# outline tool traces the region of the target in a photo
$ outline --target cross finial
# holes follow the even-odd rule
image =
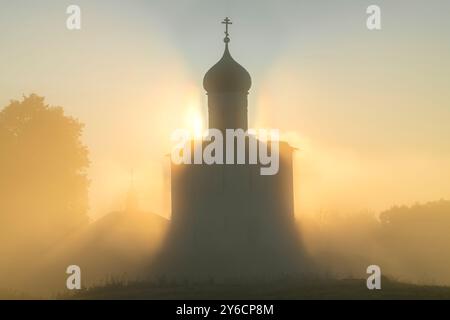
[[[225,33],[226,37],[225,36],[224,42],[228,44],[230,42],[229,31],[229,25],[234,24],[230,21],[232,20],[228,17],[226,17],[222,23],[226,25],[226,29]]]

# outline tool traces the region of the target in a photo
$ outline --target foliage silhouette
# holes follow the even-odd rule
[[[0,113],[0,248],[4,253],[13,250],[16,255],[23,250],[41,252],[69,233],[88,222],[87,212],[88,200],[88,181],[86,171],[89,165],[88,151],[81,141],[83,126],[79,121],[64,114],[63,108],[46,105],[43,97],[32,94],[24,97],[22,101],[11,101]],[[9,247],[4,245],[9,242]]]

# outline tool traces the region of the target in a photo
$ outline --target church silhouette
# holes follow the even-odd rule
[[[306,269],[305,257],[297,231],[294,213],[293,166],[293,149],[287,142],[279,142],[279,172],[271,176],[260,175],[261,163],[254,164],[212,165],[200,164],[171,164],[171,177],[172,217],[168,236],[159,256],[153,266],[153,270],[156,274],[178,279],[214,279],[218,280],[233,279],[267,278],[304,273]],[[208,97],[209,128],[217,129],[223,132],[228,129],[248,129],[248,96],[253,82],[248,71],[233,59],[229,50],[230,38],[228,28],[231,22],[227,17],[223,22],[226,26],[225,48],[223,56],[205,75],[203,84]],[[245,143],[249,143],[248,136]]]

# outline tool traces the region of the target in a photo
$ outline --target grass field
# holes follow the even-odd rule
[[[397,300],[408,299],[420,300],[425,299],[450,299],[450,287],[422,286],[402,283],[383,279],[381,290],[371,291],[366,288],[366,279],[332,280],[292,280],[287,279],[273,283],[223,284],[206,283],[200,284],[163,284],[139,282],[126,284],[113,283],[88,289],[71,296],[62,296],[58,298],[69,299],[87,299],[91,300],[116,299],[132,300],[136,299],[165,300],[194,300],[198,299],[211,300],[227,299],[234,300],[266,300],[270,299],[281,300],[326,299],[365,300],[370,299],[393,299]]]

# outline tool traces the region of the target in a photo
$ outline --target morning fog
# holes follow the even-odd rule
[[[261,164],[260,174],[264,176],[269,176],[276,175],[279,170],[279,130],[268,130],[264,129],[256,130],[250,129],[246,132],[242,129],[227,129],[224,136],[222,131],[217,129],[210,129],[200,138],[194,138],[189,130],[179,129],[172,134],[172,140],[175,144],[172,149],[171,158],[173,163],[177,165],[185,164],[188,165],[192,164],[197,165],[205,164],[208,165],[235,165],[233,164],[243,165],[247,164],[254,165]]]

